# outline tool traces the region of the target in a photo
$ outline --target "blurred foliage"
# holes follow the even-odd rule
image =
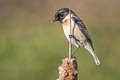
[[[120,32],[120,25],[119,21],[120,17],[120,11],[118,10],[120,1],[106,0],[91,0],[93,1],[85,0],[80,0],[73,1],[75,0],[70,0],[66,6],[67,0],[33,0],[35,1],[29,0],[0,0],[0,80],[55,80],[58,76],[58,67],[61,63],[62,58],[68,55],[68,42],[65,37],[60,24],[56,23],[52,24],[50,23],[55,14],[56,10],[62,7],[69,7],[75,11],[83,20],[88,28],[90,34],[92,38],[95,50],[101,62],[101,66],[96,66],[92,58],[89,54],[84,48],[80,48],[78,52],[77,52],[75,56],[77,57],[79,73],[79,80],[114,80],[119,80],[120,78],[119,74],[120,72],[120,65],[119,61],[120,53],[120,41],[120,36],[119,38]]]

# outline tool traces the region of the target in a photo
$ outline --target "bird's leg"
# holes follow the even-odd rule
[[[80,47],[79,45],[74,51],[73,50],[72,56],[74,56],[76,52]]]
[[[74,31],[76,26],[75,27],[75,22],[72,30],[72,34],[69,35],[69,38],[73,38],[76,39],[74,35]]]
[[[76,38],[74,35],[69,35],[69,38],[73,38],[76,42],[78,42],[76,41],[81,42],[77,39]]]
[[[69,35],[69,38],[73,38],[78,46],[79,46],[79,43],[77,42],[81,42],[73,35]]]
[[[73,38],[74,36],[73,35],[69,35],[69,38]]]
[[[81,42],[77,39],[76,38],[74,35],[69,35],[70,38],[73,38],[78,46],[73,52],[72,55],[75,55],[76,51],[80,48],[80,46],[78,42]]]
[[[77,47],[77,48],[73,51],[72,56],[75,55],[76,51],[80,48],[80,46],[78,42],[81,42],[74,36],[74,32],[76,25],[75,27],[75,22],[74,25],[72,32],[72,35],[69,35],[69,38],[73,38],[78,46]]]

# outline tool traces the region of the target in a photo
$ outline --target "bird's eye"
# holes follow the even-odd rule
[[[61,17],[64,17],[63,13],[62,15],[61,13]]]

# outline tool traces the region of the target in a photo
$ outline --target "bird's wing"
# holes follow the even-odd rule
[[[72,18],[78,26],[81,31],[85,36],[87,39],[87,40],[90,44],[94,51],[94,49],[92,43],[92,41],[88,33],[88,31],[85,25],[79,17],[73,16]]]

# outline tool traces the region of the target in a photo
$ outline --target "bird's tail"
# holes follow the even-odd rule
[[[96,64],[96,65],[100,65],[100,62],[94,51],[91,46],[90,43],[87,43],[84,47],[89,51],[93,58]]]

